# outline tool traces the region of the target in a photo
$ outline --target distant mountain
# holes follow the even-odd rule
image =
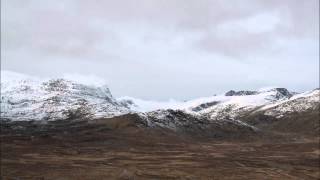
[[[93,119],[109,118],[131,114],[136,114],[137,120],[146,127],[157,127],[170,129],[179,132],[195,132],[211,134],[218,136],[227,132],[232,132],[236,131],[249,132],[257,131],[267,123],[271,123],[275,128],[283,128],[285,124],[273,123],[278,120],[297,117],[304,113],[304,117],[312,117],[305,121],[309,123],[314,123],[315,112],[319,109],[320,90],[317,89],[303,93],[297,93],[291,92],[284,88],[270,88],[253,91],[230,91],[223,95],[200,98],[184,102],[172,100],[168,102],[161,102],[147,101],[130,97],[114,98],[107,86],[91,86],[64,79],[41,79],[21,74],[5,71],[1,71],[1,119],[12,121],[39,121],[43,122],[57,120],[80,119]]]
[[[242,114],[251,111],[263,111],[272,107],[285,103],[298,101],[301,103],[293,103],[291,109],[297,111],[304,111],[304,110],[314,106],[319,102],[319,89],[317,89],[303,93],[297,93],[291,92],[284,88],[270,88],[266,89],[262,89],[257,91],[230,91],[225,94],[227,95],[220,95],[209,97],[200,98],[183,102],[176,101],[164,102],[160,102],[146,101],[134,98],[128,97],[119,98],[118,101],[122,102],[130,109],[141,112],[147,112],[157,110],[166,109],[181,110],[191,114],[204,115],[208,116],[212,119],[216,120],[229,118],[233,119]]]
[[[218,120],[225,119],[238,119],[236,118],[251,111],[258,111],[264,107],[268,107],[282,102],[287,101],[290,99],[295,99],[298,95],[292,95],[287,89],[283,88],[271,88],[273,89],[268,89],[257,91],[241,91],[240,95],[224,96],[218,96],[210,102],[205,102],[206,104],[210,103],[214,103],[214,105],[207,107],[202,108],[198,113],[209,116],[212,119]],[[199,109],[203,104],[196,106],[190,110]],[[243,92],[250,92],[249,95],[245,95]],[[320,95],[315,93],[314,96]],[[251,92],[256,92],[252,94]],[[306,97],[308,96],[306,93]]]
[[[319,115],[320,90],[318,89],[298,94],[290,91],[284,88],[271,88],[257,91],[249,91],[256,92],[248,95],[241,93],[237,95],[233,94],[232,96],[221,95],[197,99],[184,102],[178,102],[174,101],[168,102],[155,102],[139,100],[132,98],[127,98],[127,101],[130,102],[128,106],[136,110],[154,109],[154,111],[148,111],[144,113],[151,124],[155,124],[162,127],[166,127],[178,131],[188,132],[197,130],[201,134],[210,134],[213,136],[222,136],[226,137],[229,132],[236,136],[243,135],[244,132],[249,133],[262,130],[265,131],[275,131],[295,133],[300,131],[306,134],[316,134],[320,132]],[[121,98],[121,102],[125,102],[125,98]]]
[[[1,73],[1,119],[22,120],[55,120],[73,118],[81,116],[96,118],[101,117],[110,117],[130,112],[130,110],[115,100],[106,86],[97,87],[85,85],[63,79],[58,79],[42,80],[16,73],[5,71]]]

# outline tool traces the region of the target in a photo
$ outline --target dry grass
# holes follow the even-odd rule
[[[37,132],[29,132],[33,129],[21,131],[6,130],[2,135],[1,174],[3,179],[107,179],[319,179],[319,147],[318,140],[310,140],[306,139],[300,142],[286,141],[281,142],[277,141],[273,142],[260,141],[248,142],[229,140],[202,139],[201,141],[189,137],[179,136],[171,132],[153,129],[149,130],[134,127],[131,123],[127,127],[112,124],[112,128],[104,126],[99,122],[97,126],[67,126],[58,131],[48,130]]]

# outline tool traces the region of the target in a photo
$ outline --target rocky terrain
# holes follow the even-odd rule
[[[320,90],[316,89],[302,93],[292,92],[284,88],[266,88],[258,90],[230,91],[224,94],[184,101],[156,102],[127,97],[114,98],[107,86],[91,86],[64,79],[40,79],[11,72],[1,72],[1,174],[4,179],[16,178],[25,179],[177,179],[319,179],[319,134]]]

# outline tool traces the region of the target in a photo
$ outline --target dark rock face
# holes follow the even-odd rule
[[[225,95],[226,96],[239,96],[254,95],[259,93],[256,91],[237,91],[232,90],[228,91]]]
[[[276,88],[269,90],[271,91],[275,91],[277,92],[275,96],[275,99],[288,98],[292,97],[293,95],[292,93],[285,88]],[[231,90],[226,93],[225,92],[225,96],[238,96],[255,95],[260,93],[257,91],[237,91]]]
[[[276,92],[277,90],[276,98],[279,99],[284,97],[289,98],[293,96],[293,94],[289,92],[286,88],[275,88]]]
[[[155,111],[147,113],[147,118],[150,126],[156,128],[156,127],[161,128],[170,129],[180,134],[185,134],[194,136],[198,136],[216,138],[238,138],[246,136],[253,137],[258,134],[258,133],[254,127],[248,125],[242,124],[236,121],[226,119],[222,121],[215,121],[205,116],[195,116],[184,112],[179,110],[161,110]]]
[[[185,129],[183,128],[194,129],[201,128],[201,126],[205,126],[205,125],[209,124],[209,120],[207,118],[200,116],[196,116],[189,114],[179,110],[172,110],[168,109],[170,110],[160,110],[147,113],[147,119],[151,122],[151,126],[157,126],[174,129]]]
[[[192,108],[192,111],[198,112],[202,110],[218,104],[219,104],[219,101],[213,101],[215,102],[210,102],[201,104],[198,106],[194,108]]]

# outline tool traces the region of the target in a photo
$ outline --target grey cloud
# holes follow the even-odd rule
[[[70,0],[66,1],[16,0],[3,0],[1,6],[1,34],[2,68],[42,76],[61,76],[66,73],[83,74],[91,74],[105,78],[117,96],[130,95],[139,97],[164,99],[169,97],[184,98],[213,94],[234,87],[249,89],[272,85],[288,86],[295,89],[302,90],[318,86],[317,68],[319,55],[319,0],[259,0],[255,1],[249,0],[200,0],[196,1],[174,0]],[[301,75],[295,72],[301,67]],[[167,86],[172,87],[163,90]]]

